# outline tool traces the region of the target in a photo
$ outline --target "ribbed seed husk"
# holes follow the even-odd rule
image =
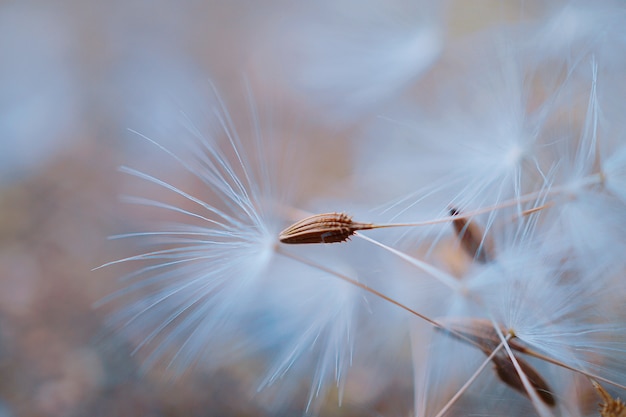
[[[375,227],[370,223],[364,223],[354,222],[351,217],[344,213],[324,213],[308,217],[295,223],[281,232],[279,236],[280,242],[290,244],[308,244],[335,243],[347,241],[355,233],[360,230],[366,230]]]

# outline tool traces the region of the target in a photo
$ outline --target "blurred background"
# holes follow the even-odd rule
[[[302,141],[324,137],[339,141],[358,134],[362,122],[376,116],[385,103],[433,67],[449,43],[490,26],[534,17],[550,8],[538,2],[456,1],[434,5],[430,2],[322,1],[309,5],[284,0],[181,1],[115,0],[9,1],[0,2],[0,370],[0,416],[238,416],[271,414],[239,387],[249,384],[248,366],[233,366],[210,374],[192,373],[173,381],[140,372],[129,343],[106,327],[106,312],[92,308],[94,303],[117,288],[120,269],[91,270],[102,264],[137,252],[131,242],[109,241],[106,236],[133,230],[141,215],[119,202],[119,194],[133,194],[126,177],[118,172],[119,165],[139,166],[160,163],[146,152],[146,143],[129,128],[175,146],[176,138],[158,134],[160,128],[176,123],[179,110],[192,108],[212,82],[231,104],[230,112],[238,112],[237,98],[244,78],[250,81],[259,108],[267,99],[289,108],[303,120],[300,130]],[[408,415],[412,407],[412,388],[405,378],[368,395],[366,414],[362,404],[338,408],[335,402],[321,412],[325,415]],[[399,56],[394,73],[386,73],[377,60],[391,51]],[[366,60],[355,45],[379,42]],[[349,165],[331,175],[344,175]],[[410,46],[397,41],[411,38]],[[330,44],[339,48],[333,57]],[[378,89],[362,89],[368,83]]]

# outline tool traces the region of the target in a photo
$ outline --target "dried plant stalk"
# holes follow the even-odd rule
[[[491,321],[485,319],[467,318],[460,318],[456,319],[438,320],[448,331],[447,333],[464,342],[475,346],[488,356],[497,348],[501,340]],[[504,353],[499,353],[492,358],[496,373],[501,381],[523,394],[528,395],[521,379],[510,357]],[[548,384],[532,366],[515,355],[515,358],[531,384],[543,402],[550,406],[554,406],[556,401]],[[512,339],[508,343],[511,348],[519,352],[526,352],[527,348]],[[503,334],[509,333],[505,328],[500,329]]]
[[[614,399],[600,384],[592,380],[592,383],[598,393],[604,402],[599,404],[599,412],[602,417],[626,417],[626,406],[622,400],[618,398]]]
[[[555,202],[549,202],[540,206],[529,209],[522,212],[522,216],[527,216],[553,206]]]
[[[455,231],[461,242],[461,246],[470,257],[481,263],[485,263],[490,262],[493,258],[493,243],[485,234],[484,230],[478,225],[470,220],[463,218],[458,218],[453,221],[453,226]],[[449,208],[450,216],[458,216],[461,212],[455,208]]]
[[[374,224],[354,222],[351,217],[344,213],[325,213],[311,216],[299,221],[281,232],[278,239],[283,243],[292,244],[306,244],[335,243],[347,241],[355,233],[360,230],[365,230],[374,228]]]

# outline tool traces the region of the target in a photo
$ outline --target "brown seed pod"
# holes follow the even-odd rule
[[[351,217],[344,213],[325,213],[308,217],[292,225],[281,232],[278,239],[283,243],[292,244],[308,244],[331,243],[343,242],[349,240],[352,235],[360,230],[374,229],[375,225],[368,223],[361,223],[352,221]]]
[[[480,226],[470,220],[462,218],[453,220],[453,226],[455,231],[461,242],[461,246],[470,257],[481,263],[485,263],[490,262],[493,258],[493,244]],[[450,208],[449,212],[451,217],[458,216],[461,212],[455,208]]]
[[[454,318],[450,319],[437,320],[445,327],[444,331],[454,337],[479,349],[488,357],[500,345],[501,340],[491,321],[486,319],[466,318]],[[495,370],[500,380],[514,389],[526,395],[527,393],[520,377],[511,359],[506,353],[500,352],[492,358]],[[534,368],[516,355],[515,357],[523,371],[541,399],[549,406],[554,406],[556,402],[549,386]],[[512,349],[519,352],[527,352],[527,348],[513,338],[507,342]],[[500,329],[503,334],[509,333],[505,328]]]
[[[622,400],[618,398],[614,399],[600,384],[592,380],[592,383],[598,393],[604,402],[599,404],[599,412],[602,417],[626,417],[626,406]]]
[[[502,382],[521,393],[527,396],[529,396],[520,377],[510,357],[505,353],[498,353],[492,359],[496,373]],[[546,382],[532,366],[517,356],[515,356],[518,363],[530,383],[544,403],[550,406],[556,406],[556,399],[552,394],[549,386]]]

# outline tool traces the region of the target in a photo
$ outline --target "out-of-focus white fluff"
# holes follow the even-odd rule
[[[441,6],[425,1],[420,1],[409,4],[401,1],[383,2],[377,0],[359,1],[350,0],[346,2],[322,1],[303,5],[287,19],[280,20],[276,28],[272,28],[268,42],[271,46],[263,48],[262,62],[263,76],[271,80],[273,85],[288,89],[287,94],[297,97],[297,101],[315,110],[319,119],[340,126],[361,119],[377,110],[394,95],[403,94],[403,88],[422,75],[434,62],[442,49],[443,39],[441,28]],[[267,53],[273,58],[267,60]]]

